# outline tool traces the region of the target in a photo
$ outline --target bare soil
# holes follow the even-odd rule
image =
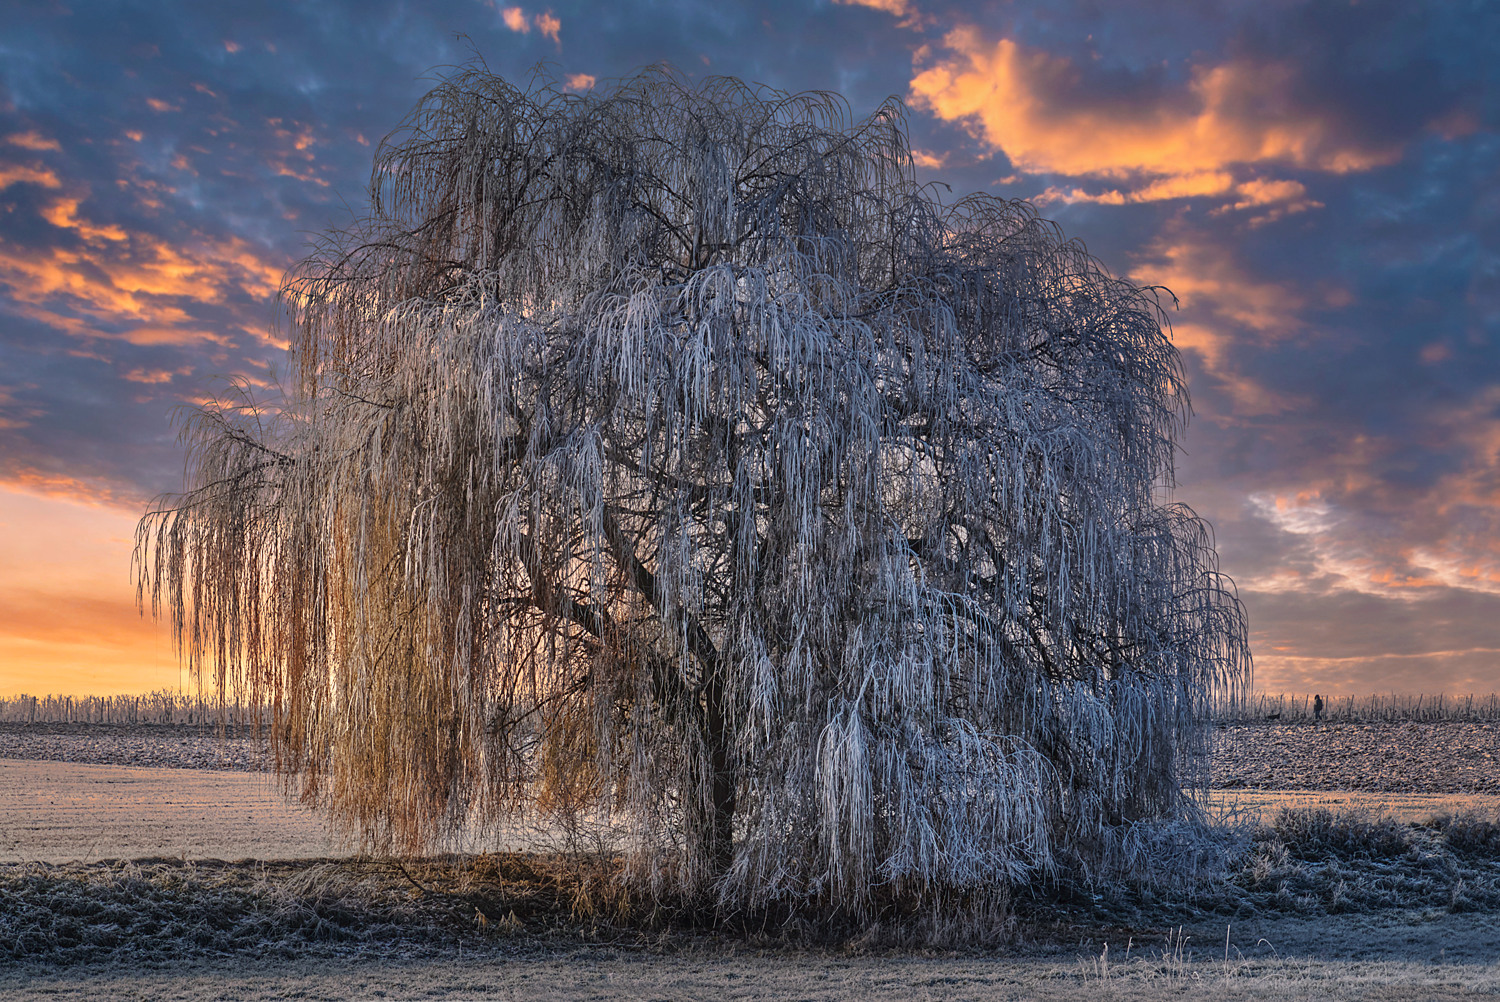
[[[1253,788],[1287,790],[1339,790],[1406,793],[1500,794],[1500,723],[1429,722],[1390,724],[1289,724],[1267,723],[1224,725],[1220,731],[1212,785],[1217,788]]]
[[[265,737],[235,734],[219,735],[213,727],[184,725],[68,723],[42,723],[28,724],[0,722],[0,758],[59,761],[89,764],[247,772],[263,772],[271,770],[273,762]]]
[[[1397,793],[1500,795],[1500,723],[1451,721],[1396,723],[1295,723],[1259,722],[1221,725],[1211,785],[1216,789],[1333,790]],[[250,772],[270,771],[273,761],[264,737],[233,733],[220,737],[212,727],[144,724],[24,724],[0,722],[0,757],[83,763]]]

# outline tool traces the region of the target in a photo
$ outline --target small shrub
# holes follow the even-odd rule
[[[1316,860],[1332,856],[1359,857],[1373,859],[1401,858],[1411,852],[1414,844],[1412,828],[1388,817],[1371,818],[1359,813],[1335,813],[1325,809],[1309,810],[1281,810],[1271,826],[1276,836],[1284,843],[1288,852],[1300,859]]]

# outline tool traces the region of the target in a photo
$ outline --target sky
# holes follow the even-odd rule
[[[174,415],[223,391],[229,376],[266,384],[285,364],[274,299],[281,278],[321,233],[362,215],[374,150],[443,74],[476,60],[518,84],[539,74],[581,92],[661,61],[694,78],[723,73],[790,91],[835,90],[863,115],[894,94],[906,103],[919,178],[1032,202],[1119,276],[1172,291],[1170,318],[1195,405],[1171,496],[1205,516],[1249,615],[1257,688],[1269,692],[1488,692],[1500,690],[1500,27],[1500,7],[1479,2],[945,2],[880,0],[743,3],[269,2],[7,2],[0,44],[0,694],[140,692],[183,682],[167,631],[137,611],[130,557],[135,523],[152,497],[183,486]]]

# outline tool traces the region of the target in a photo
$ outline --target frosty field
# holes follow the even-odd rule
[[[529,857],[453,857],[397,866],[353,856],[330,837],[319,818],[282,798],[253,739],[217,740],[184,728],[0,725],[0,992],[0,997],[305,998],[387,997],[666,998],[1095,998],[1457,998],[1500,994],[1500,796],[1490,767],[1500,732],[1482,723],[1365,726],[1241,725],[1225,730],[1213,804],[1261,827],[1243,837],[1225,883],[1192,895],[1120,887],[1018,902],[996,948],[951,952],[896,947],[880,933],[831,945],[743,930],[716,935],[672,921],[647,931],[569,912],[562,902],[576,874]]]

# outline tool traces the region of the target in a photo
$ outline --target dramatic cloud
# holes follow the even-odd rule
[[[1237,183],[1233,170],[1301,168],[1341,174],[1393,163],[1403,148],[1389,138],[1364,135],[1342,123],[1338,107],[1310,99],[1304,75],[1295,63],[1245,57],[1192,68],[1187,80],[1176,81],[1154,71],[1133,75],[1095,73],[1067,59],[963,24],[944,35],[940,49],[922,48],[918,62],[927,64],[910,82],[911,101],[944,120],[961,122],[1024,172],[1139,180],[1128,192],[1048,189],[1042,199],[1116,204],[1238,193],[1261,205],[1300,196],[1294,183],[1251,177]]]

